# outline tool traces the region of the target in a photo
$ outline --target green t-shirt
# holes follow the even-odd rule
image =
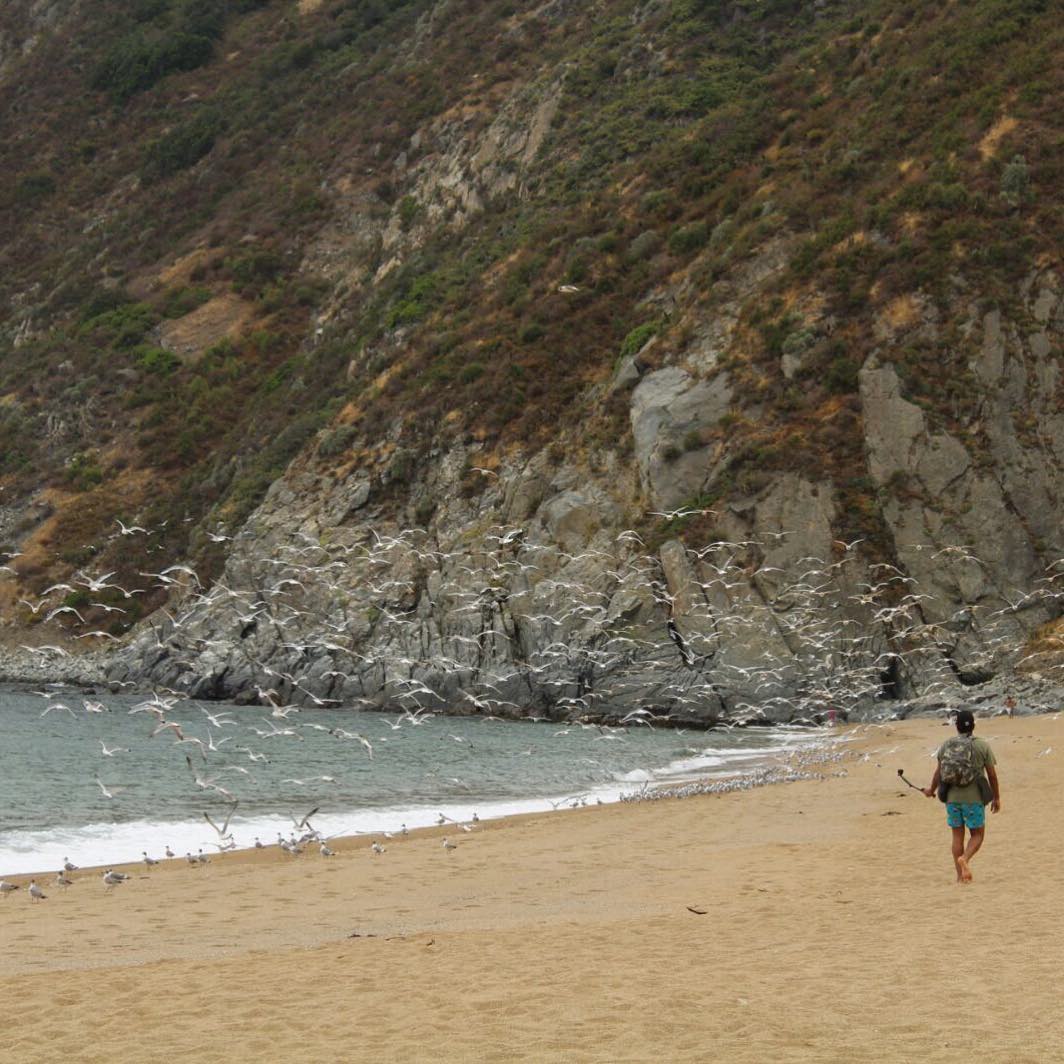
[[[947,802],[972,803],[982,803],[982,798],[978,785],[978,777],[984,773],[986,768],[996,764],[996,759],[991,748],[986,740],[972,737],[973,748],[973,758],[976,771],[976,777],[970,784],[963,786],[954,785],[950,786],[947,795]],[[942,752],[941,746],[935,756],[941,762]]]

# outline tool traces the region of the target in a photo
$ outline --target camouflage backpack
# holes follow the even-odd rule
[[[978,773],[975,761],[974,740],[969,736],[956,736],[947,740],[942,747],[939,760],[941,782],[950,786],[966,786],[974,781]]]

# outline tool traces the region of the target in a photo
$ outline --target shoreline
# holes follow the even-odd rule
[[[651,770],[640,788],[634,780],[603,784],[575,794],[492,799],[456,803],[452,800],[400,807],[324,812],[314,817],[314,825],[331,844],[345,845],[357,839],[386,842],[406,825],[410,834],[436,826],[437,817],[444,814],[455,831],[475,814],[482,823],[502,821],[521,816],[542,815],[577,808],[634,803],[703,794],[722,794],[822,777],[807,766],[840,762],[846,753],[840,746],[853,738],[841,729],[821,732],[811,730],[797,743],[749,756],[737,749],[736,766],[721,765],[718,771],[652,781]],[[256,849],[250,841],[218,854],[209,848],[212,842],[209,830],[197,818],[186,821],[131,821],[90,823],[72,828],[57,827],[19,834],[42,836],[42,849],[48,835],[60,832],[80,833],[93,829],[137,827],[136,840],[128,845],[133,848],[152,836],[167,845],[185,836],[194,826],[198,834],[193,842],[178,843],[175,858],[163,858],[161,851],[149,854],[165,866],[168,862],[185,863],[185,853],[202,848],[213,860],[229,861],[233,856]],[[124,857],[82,864],[74,842],[64,841],[58,847],[68,853],[28,870],[0,867],[0,878],[21,884],[35,877],[52,877],[69,853],[82,874],[110,867],[123,871],[143,868],[142,860]],[[278,829],[287,834],[291,829],[291,819],[286,814],[262,814],[233,822],[244,838],[259,836],[266,840],[263,848],[276,850]],[[367,815],[381,817],[380,827],[330,832],[328,826]]]
[[[449,1062],[618,1064],[788,1061],[792,1064],[968,1061],[974,1044],[987,1059],[1029,1064],[1060,1059],[1064,1021],[1055,1005],[1055,967],[1063,946],[1064,858],[1043,848],[1043,814],[1059,792],[1064,723],[1056,716],[982,719],[976,727],[998,753],[1004,811],[991,819],[971,887],[955,884],[942,807],[899,784],[896,769],[922,783],[947,729],[928,719],[857,728],[842,773],[749,791],[535,813],[480,824],[450,852],[442,847],[450,826],[426,828],[373,853],[365,836],[338,845],[336,858],[251,850],[198,869],[174,861],[108,891],[94,875],[35,904],[21,890],[0,901],[5,941],[0,973],[8,1020],[0,1029],[0,1057],[35,1063],[63,1056],[83,1062],[109,1061],[118,1053],[159,1061],[177,1054],[193,1062]],[[960,916],[980,933],[966,937],[964,974],[941,941]],[[980,1006],[958,1020],[957,985]]]

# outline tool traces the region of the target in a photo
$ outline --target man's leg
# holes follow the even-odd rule
[[[962,881],[971,883],[972,877],[969,862],[979,850],[983,842],[985,833],[985,807],[980,804],[972,803],[964,808],[964,819],[970,833],[969,840],[961,857],[956,859],[957,866],[960,871]]]
[[[969,862],[979,850],[984,840],[985,832],[985,828],[981,827],[970,830],[969,842],[963,852],[964,861]]]
[[[965,847],[965,829],[963,825],[961,827],[951,827],[952,837],[952,853],[955,865],[957,876],[957,881],[960,882],[964,880],[962,873],[962,863],[964,859]]]

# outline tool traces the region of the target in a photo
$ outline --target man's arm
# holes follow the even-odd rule
[[[929,786],[922,791],[926,797],[936,797],[940,781],[940,765],[936,764],[936,766],[932,780]],[[997,793],[995,789],[995,794]]]
[[[1001,808],[1000,791],[998,777],[996,772],[996,768],[992,765],[987,765],[986,768],[987,775],[992,789],[993,798],[991,804],[991,810],[995,813],[999,812]]]

